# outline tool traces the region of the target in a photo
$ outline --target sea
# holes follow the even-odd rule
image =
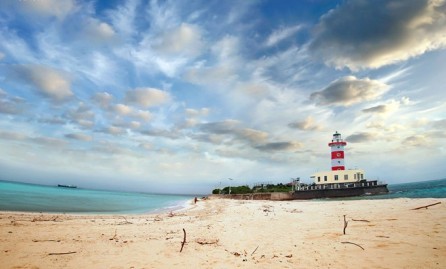
[[[0,181],[0,211],[46,212],[53,213],[107,214],[136,214],[162,212],[178,209],[186,206],[195,197],[186,195],[156,194],[93,190],[77,188],[63,188],[55,186],[47,186],[13,182]],[[446,179],[397,184],[388,184],[389,193],[384,195],[377,195],[343,198],[341,200],[374,199],[417,198],[446,198]]]
[[[48,186],[5,181],[0,181],[0,211],[46,212],[47,213],[68,213],[91,214],[138,214],[147,213],[166,212],[183,208],[193,200],[194,196],[184,195],[156,194],[95,190],[76,188],[67,188],[55,186]]]

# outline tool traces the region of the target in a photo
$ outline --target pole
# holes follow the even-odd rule
[[[234,179],[230,178],[227,178],[230,180],[229,185],[229,194],[231,194],[231,181]]]

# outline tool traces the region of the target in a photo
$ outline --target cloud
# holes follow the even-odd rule
[[[408,146],[419,147],[417,146],[423,147],[429,144],[429,142],[425,135],[414,135],[412,136],[406,137],[402,143],[403,145]]]
[[[29,84],[35,88],[39,93],[48,98],[52,100],[57,102],[65,100],[72,97],[73,93],[71,89],[70,81],[65,74],[60,71],[46,66],[40,65],[17,65],[12,72],[15,78]]]
[[[107,92],[98,92],[100,93],[96,93],[92,98],[95,102],[99,104],[102,108],[107,108],[113,99],[113,96]]]
[[[21,133],[16,132],[4,131],[0,131],[0,139],[10,140],[14,140],[19,141],[24,140],[28,138],[27,136]]]
[[[323,128],[321,126],[314,123],[314,118],[310,116],[309,116],[305,119],[306,120],[293,122],[288,124],[289,127],[292,128],[308,131],[319,130]]]
[[[116,35],[115,31],[112,26],[105,22],[102,22],[98,20],[93,18],[89,18],[85,23],[84,28],[81,34],[83,38],[95,44],[103,44],[113,40],[114,39]]]
[[[3,58],[5,57],[5,54],[0,51],[0,61],[4,59]]]
[[[441,0],[393,1],[381,0],[373,1],[351,0],[344,3],[322,16],[319,23],[314,30],[314,38],[309,47],[315,56],[321,56],[327,64],[340,68],[347,67],[353,70],[364,68],[377,68],[405,60],[435,49],[444,48],[446,44],[446,2]]]
[[[23,1],[13,1],[17,3],[19,8],[25,12],[42,16],[54,16],[60,19],[64,18],[68,14],[75,9],[76,5],[74,0],[25,0]]]
[[[92,136],[80,133],[69,133],[71,134],[66,134],[65,137],[68,138],[81,141],[92,141]]]
[[[21,98],[16,96],[9,96],[6,92],[1,89],[0,90],[0,113],[14,115],[20,114],[23,112],[24,108],[24,99]]]
[[[372,140],[375,136],[374,134],[365,132],[361,132],[348,136],[346,139],[346,141],[352,143],[359,143],[366,142]]]
[[[346,76],[331,83],[324,89],[322,91],[311,93],[310,99],[319,104],[326,105],[336,105],[347,106],[358,103],[375,99],[381,95],[388,87],[387,85],[376,80],[370,80],[369,78],[359,79],[353,76]]]
[[[119,114],[120,115],[129,115],[133,110],[132,108],[126,105],[122,104],[117,104],[113,106],[112,105],[111,110],[114,112]]]
[[[125,99],[126,102],[144,107],[149,107],[161,105],[166,103],[170,101],[171,97],[168,92],[153,88],[137,88],[126,92]]]
[[[272,142],[266,144],[255,146],[256,149],[263,151],[294,151],[302,147],[302,146],[300,143],[296,142]]]
[[[270,47],[276,45],[286,39],[292,36],[303,27],[301,25],[297,25],[295,26],[287,27],[283,27],[271,33],[267,39],[265,43],[265,47]]]
[[[196,26],[185,23],[182,23],[179,27],[172,30],[164,33],[161,37],[158,44],[154,46],[155,50],[165,54],[173,55],[177,54],[191,56],[196,56],[200,54],[202,50],[202,44],[200,31],[198,27]]]

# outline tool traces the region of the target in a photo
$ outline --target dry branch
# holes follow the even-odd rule
[[[115,228],[115,233],[113,237],[108,240],[112,240],[116,239],[117,235],[117,231]]]
[[[60,255],[73,254],[78,252],[73,251],[71,252],[66,252],[54,253],[50,253],[47,255]]]
[[[218,244],[219,240],[219,239],[210,240],[202,239],[197,239],[196,242],[197,243],[201,245],[207,245],[214,244]]]
[[[355,220],[357,219],[352,219],[352,221],[356,221],[365,222],[371,222],[369,220],[361,219]]]
[[[428,207],[436,205],[441,204],[441,202],[437,202],[437,203],[430,204],[428,205],[415,208],[411,209],[412,210],[418,210],[423,208],[428,209]]]
[[[359,247],[363,250],[365,250],[363,247],[358,244],[351,242],[345,241],[340,243],[345,244],[351,244],[355,245]]]
[[[183,241],[181,247],[180,252],[182,252],[184,245],[186,242],[186,232],[184,228],[183,229],[184,236]]]
[[[259,247],[258,245],[253,252],[252,251],[251,256],[256,252]]]
[[[346,215],[342,215],[344,216],[344,223],[343,234],[345,235],[346,234],[346,230],[348,223],[348,221],[346,219]]]

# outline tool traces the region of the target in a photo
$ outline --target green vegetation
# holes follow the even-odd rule
[[[250,187],[246,185],[242,186],[231,186],[231,194],[242,194],[253,193],[274,192],[290,192],[292,189],[290,185],[285,185],[281,183],[277,184],[268,184],[255,186],[251,189]],[[229,187],[225,187],[222,189],[214,189],[211,194],[229,194]]]

